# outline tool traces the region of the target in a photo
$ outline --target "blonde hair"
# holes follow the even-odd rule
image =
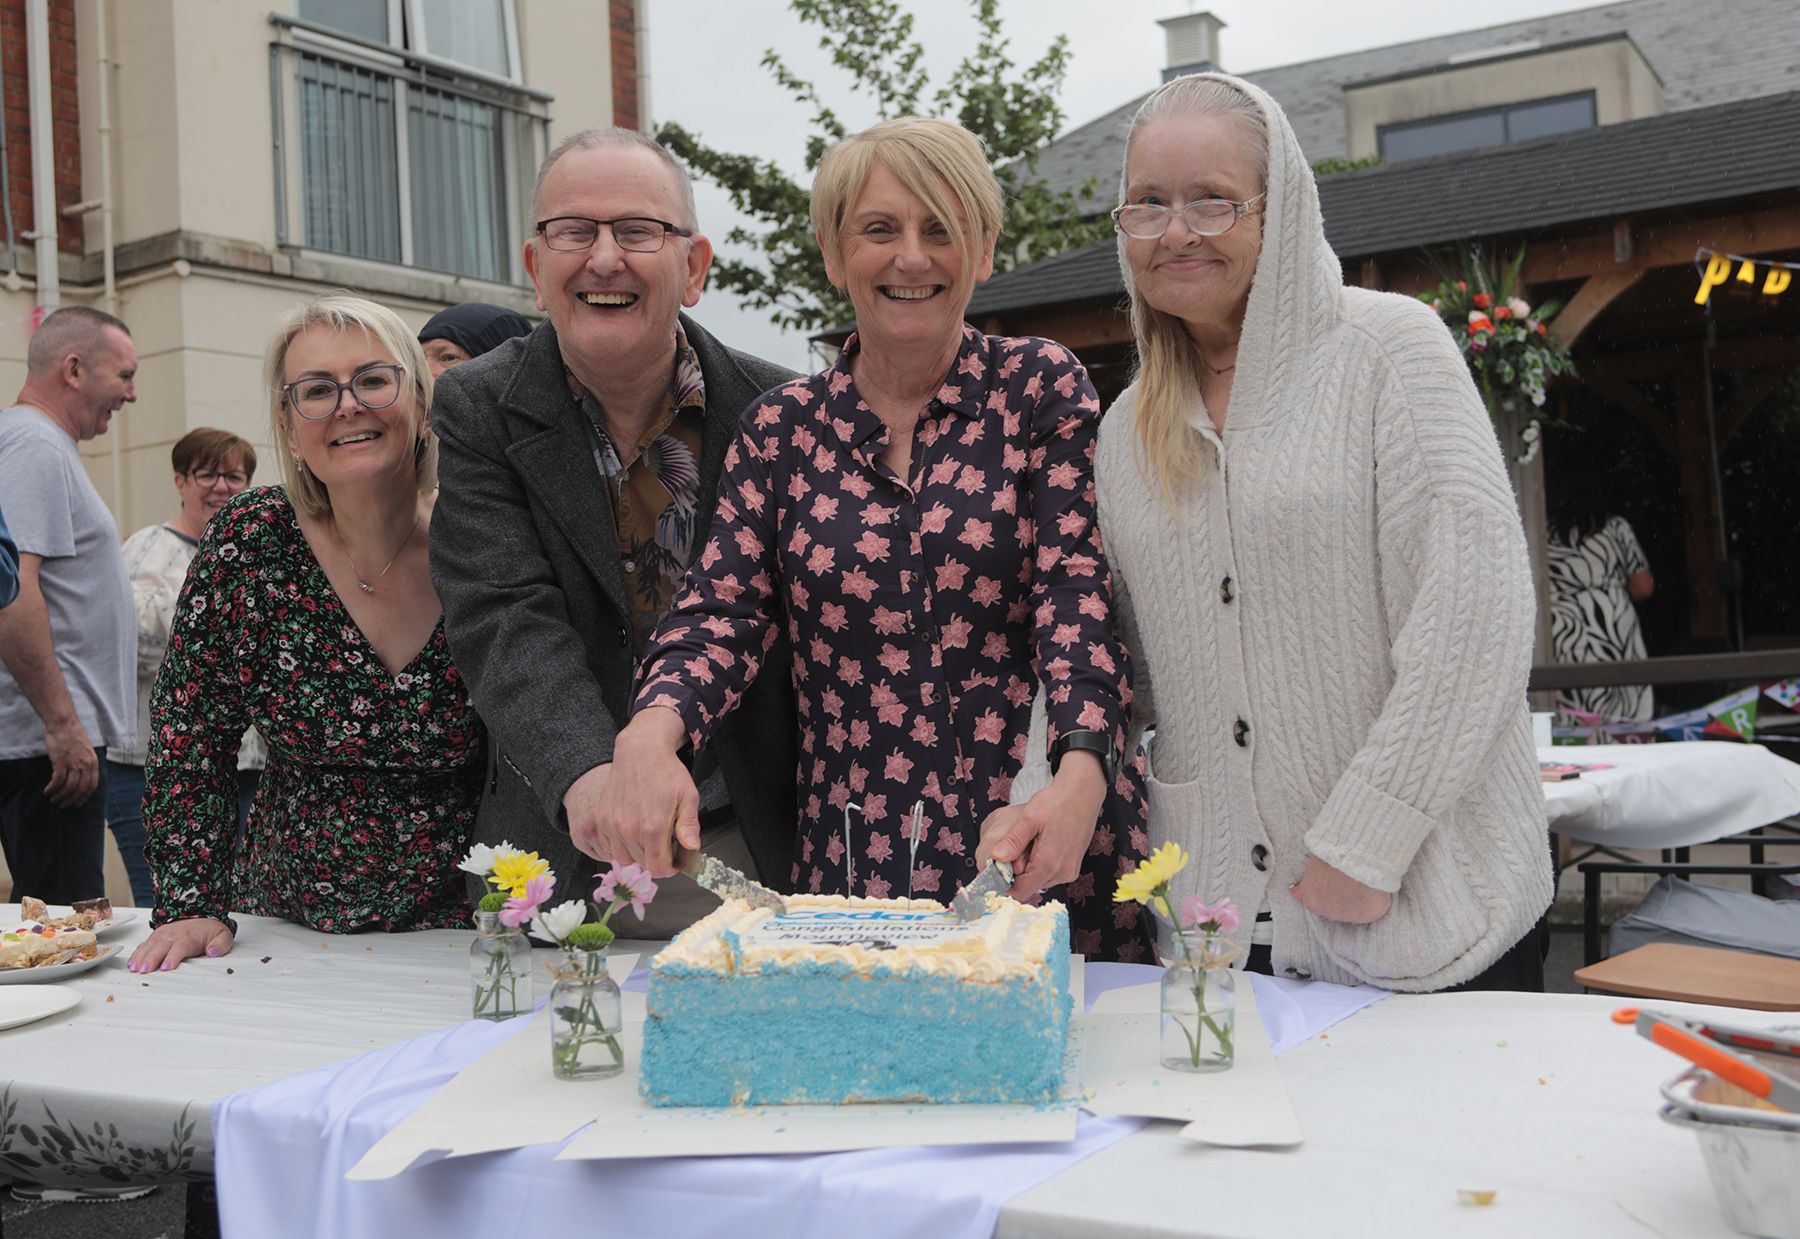
[[[1181,320],[1149,305],[1135,284],[1126,250],[1128,239],[1122,235],[1118,238],[1120,266],[1130,301],[1130,315],[1138,356],[1136,371],[1136,426],[1141,462],[1154,477],[1167,504],[1173,509],[1180,489],[1203,476],[1202,439],[1188,421],[1200,399],[1198,377],[1201,355]],[[1147,124],[1168,115],[1225,115],[1239,119],[1256,165],[1260,186],[1267,186],[1269,159],[1269,122],[1255,98],[1228,80],[1210,75],[1177,78],[1152,93],[1134,115],[1129,128],[1120,185],[1120,202],[1126,201],[1131,153],[1136,137]]]
[[[285,362],[293,340],[305,330],[322,326],[337,332],[362,331],[380,344],[396,359],[412,382],[414,406],[410,428],[419,441],[413,458],[419,494],[429,493],[437,488],[438,445],[428,423],[434,381],[414,331],[392,310],[363,298],[341,293],[316,297],[282,315],[265,354],[264,375],[274,441],[286,491],[297,511],[310,516],[324,516],[331,511],[330,495],[322,482],[295,457],[289,426],[296,415],[289,406],[285,391]]]
[[[947,120],[906,116],[881,122],[833,146],[820,161],[809,200],[811,220],[824,255],[835,264],[841,260],[843,223],[879,163],[909,191],[919,198],[949,233],[962,256],[965,269],[972,269],[980,260],[982,246],[999,234],[1005,213],[1004,197],[979,139],[963,127]]]

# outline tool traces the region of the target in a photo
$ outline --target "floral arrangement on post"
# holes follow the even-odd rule
[[[532,1001],[532,978],[529,947],[520,930],[554,892],[555,879],[545,859],[504,842],[495,847],[479,844],[473,846],[457,868],[481,878],[492,888],[480,901],[474,915],[478,933],[471,947],[471,976],[474,1018],[504,1020],[530,1008]]]
[[[1556,376],[1575,373],[1568,351],[1550,335],[1548,325],[1562,307],[1554,300],[1533,307],[1525,298],[1520,276],[1526,251],[1522,247],[1508,264],[1496,270],[1478,247],[1471,252],[1467,269],[1456,278],[1447,278],[1435,289],[1418,296],[1442,317],[1463,354],[1492,416],[1504,406],[1530,405],[1535,410],[1545,405],[1547,381]],[[1539,419],[1533,415],[1519,434],[1524,446],[1514,460],[1523,465],[1535,458],[1540,444]]]
[[[531,934],[558,946],[563,954],[550,968],[555,981],[551,1001],[552,1066],[555,1076],[565,1079],[596,1079],[615,1075],[622,1070],[624,1053],[618,1037],[622,1028],[622,1001],[618,987],[607,972],[604,954],[617,935],[609,922],[622,907],[629,905],[640,921],[658,886],[640,866],[630,864],[613,868],[593,891],[593,901],[607,905],[597,921],[588,921],[589,903],[570,899],[532,918]]]
[[[1210,906],[1199,894],[1182,901],[1179,917],[1172,911],[1170,884],[1191,859],[1177,843],[1166,843],[1131,872],[1118,876],[1114,896],[1115,903],[1139,902],[1170,923],[1179,958],[1164,971],[1162,999],[1162,1061],[1165,1066],[1194,1071],[1228,1068],[1234,1060],[1235,984],[1228,968],[1240,951],[1227,937],[1239,928],[1242,921],[1233,901],[1227,897]]]

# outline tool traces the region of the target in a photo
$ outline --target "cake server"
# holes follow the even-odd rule
[[[700,886],[723,899],[740,899],[757,908],[767,908],[779,915],[787,912],[785,901],[780,895],[712,856],[698,851],[678,850],[675,861],[677,869],[692,876]]]
[[[1002,894],[1012,887],[1014,879],[1014,869],[1008,862],[993,860],[951,899],[950,910],[962,922],[971,922],[980,918],[986,912],[986,896],[991,893]]]

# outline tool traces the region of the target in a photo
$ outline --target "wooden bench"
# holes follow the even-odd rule
[[[1584,988],[1617,994],[1730,1007],[1775,1011],[1800,1011],[1800,960],[1749,952],[1667,943],[1651,943],[1579,969],[1572,976]]]

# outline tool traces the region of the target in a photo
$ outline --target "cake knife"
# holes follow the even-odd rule
[[[787,911],[785,901],[780,895],[712,856],[698,851],[678,850],[675,861],[677,869],[692,876],[700,886],[723,899],[740,899],[757,908],[768,908],[780,916]]]
[[[986,896],[991,893],[1000,895],[1012,887],[1014,879],[1014,868],[1007,862],[992,859],[976,878],[963,887],[951,900],[950,911],[962,922],[973,922],[986,913]]]

